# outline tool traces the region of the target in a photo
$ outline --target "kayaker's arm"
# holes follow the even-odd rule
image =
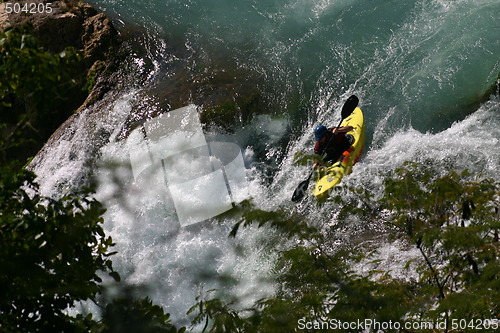
[[[344,127],[340,127],[332,128],[332,132],[333,134],[342,133],[346,133],[353,130],[355,128],[352,126],[342,126]]]
[[[314,147],[314,154],[319,155],[323,155],[324,147],[321,146],[320,142],[317,141]],[[312,167],[314,169],[322,165],[321,164],[318,160],[318,162],[315,162]]]

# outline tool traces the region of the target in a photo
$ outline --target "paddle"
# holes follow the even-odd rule
[[[354,110],[358,106],[359,100],[354,94],[347,99],[342,108],[341,115],[341,119],[337,127],[339,127],[344,119],[348,117]],[[291,199],[293,202],[297,202],[301,200],[305,195],[307,193],[307,189],[309,185],[310,180],[315,170],[311,171],[311,172],[306,180],[300,183],[294,192]],[[326,157],[323,153],[322,158]],[[330,143],[328,141],[327,145]]]

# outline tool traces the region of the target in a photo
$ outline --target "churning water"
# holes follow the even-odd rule
[[[336,125],[342,104],[352,93],[357,95],[366,118],[367,139],[364,156],[345,183],[377,191],[384,177],[407,160],[431,164],[437,173],[452,169],[466,169],[498,179],[500,160],[500,103],[498,96],[481,105],[470,106],[495,81],[500,70],[500,46],[498,18],[500,3],[496,0],[265,0],[240,0],[94,0],[90,2],[111,16],[120,30],[132,24],[144,27],[146,55],[130,54],[132,62],[145,77],[142,88],[132,83],[101,106],[99,112],[84,111],[77,115],[58,140],[48,144],[32,163],[45,194],[55,195],[84,183],[90,173],[101,179],[96,196],[106,204],[105,228],[117,244],[116,268],[127,282],[147,285],[149,295],[182,323],[185,313],[200,292],[219,287],[219,294],[235,294],[248,303],[273,291],[270,274],[273,258],[272,247],[258,245],[269,236],[264,230],[246,229],[236,240],[226,237],[237,219],[231,212],[196,225],[181,228],[173,200],[167,190],[144,191],[136,187],[123,132],[126,121],[145,108],[140,96],[150,88],[170,79],[178,63],[183,63],[190,70],[211,70],[209,64],[256,73],[262,83],[259,89],[274,108],[231,133],[207,129],[204,134],[206,141],[235,143],[241,147],[249,195],[258,208],[301,210],[320,223],[334,220],[335,207],[327,205],[320,209],[292,205],[290,197],[298,183],[307,176],[308,169],[293,164],[294,153],[311,151],[312,145],[312,128],[320,123]],[[147,62],[154,64],[146,71],[141,71]],[[157,183],[165,185],[160,174]],[[188,188],[183,195],[193,195]]]

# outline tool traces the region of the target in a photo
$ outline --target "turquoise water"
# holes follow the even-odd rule
[[[142,94],[158,87],[175,93],[177,85],[182,85],[174,74],[181,62],[190,72],[218,70],[232,73],[235,81],[246,80],[237,73],[254,73],[258,80],[258,87],[273,108],[234,133],[206,132],[207,140],[238,143],[246,163],[250,194],[259,209],[281,208],[305,214],[313,221],[324,224],[335,223],[336,206],[328,204],[319,209],[311,202],[296,206],[289,201],[299,181],[307,177],[309,169],[293,164],[295,152],[312,152],[312,129],[319,123],[337,125],[341,106],[349,95],[357,94],[366,117],[367,143],[363,157],[343,184],[366,188],[376,194],[386,176],[406,161],[417,161],[432,166],[437,173],[452,169],[464,169],[498,179],[500,160],[500,101],[497,97],[481,105],[472,103],[494,83],[500,70],[499,0],[431,0],[284,0],[280,1],[180,0],[91,0],[93,4],[110,15],[120,30],[136,25],[143,27],[147,38],[139,39],[148,52],[130,54],[144,79],[140,87],[133,84],[106,102],[104,116],[91,110],[82,110],[59,140],[46,146],[33,163],[45,195],[58,194],[62,189],[80,184],[84,172],[107,175],[105,171],[85,169],[98,159],[128,163],[128,154],[124,151],[120,134],[128,119],[144,111],[153,113],[154,108],[141,100]],[[262,229],[243,232],[236,241],[226,237],[238,218],[225,216],[192,229],[181,229],[172,203],[166,204],[155,196],[141,193],[131,183],[131,175],[120,169],[120,173],[101,183],[97,197],[106,204],[105,229],[117,244],[118,253],[113,260],[124,281],[148,286],[148,295],[172,314],[175,323],[189,324],[186,312],[201,292],[214,288],[240,296],[241,306],[248,306],[274,289],[268,279],[272,266],[273,250],[260,244],[274,233]],[[377,221],[358,221],[346,234],[367,228],[378,230]],[[101,136],[92,133],[109,133],[109,142],[100,144]],[[86,156],[85,151],[95,146],[99,156]],[[221,284],[220,276],[233,276],[235,281]],[[389,260],[387,265],[397,272],[400,265]],[[130,205],[139,211],[131,215]]]
[[[259,73],[268,86],[265,92],[284,106],[280,113],[295,112],[289,101],[298,98],[309,110],[311,118],[317,116],[315,109],[329,105],[347,91],[359,95],[363,105],[370,108],[369,121],[375,123],[386,116],[391,108],[396,108],[390,123],[398,128],[410,125],[422,131],[443,129],[464,116],[456,109],[481,95],[495,80],[500,69],[500,46],[498,17],[500,2],[492,0],[457,1],[453,0],[414,1],[332,0],[233,1],[227,0],[199,1],[135,1],[101,0],[91,2],[115,17],[147,27],[152,34],[170,44],[181,45],[206,61],[223,61]],[[163,54],[165,62],[169,59],[168,51]]]

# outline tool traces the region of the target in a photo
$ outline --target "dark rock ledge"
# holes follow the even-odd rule
[[[64,110],[62,113],[71,115],[76,109],[81,110],[101,101],[106,93],[115,88],[120,83],[116,73],[122,59],[132,53],[142,53],[140,44],[133,52],[127,49],[136,39],[145,38],[145,32],[131,25],[118,33],[108,17],[90,5],[76,0],[16,0],[17,3],[52,3],[52,13],[20,14],[6,14],[4,8],[5,4],[0,4],[0,31],[10,27],[29,26],[42,47],[46,50],[57,53],[70,46],[80,50],[83,56],[88,80],[94,85],[86,99],[72,102],[67,105],[77,105],[71,110]],[[146,94],[155,99],[160,107],[160,113],[192,103],[204,106],[204,111],[201,115],[202,123],[209,126],[213,125],[229,130],[240,122],[246,123],[255,115],[269,109],[263,101],[259,84],[264,80],[253,73],[238,69],[232,69],[227,63],[220,66],[224,70],[217,70],[217,64],[209,63],[205,67],[210,70],[209,75],[204,72],[198,72],[185,68],[178,68],[173,75],[165,75],[172,80],[166,79],[151,88]]]
[[[108,17],[90,5],[79,1],[69,0],[56,1],[35,0],[14,1],[22,5],[26,3],[51,3],[52,11],[47,13],[28,14],[24,13],[14,14],[7,14],[4,9],[5,3],[0,4],[0,31],[8,28],[26,26],[31,28],[33,34],[44,49],[56,53],[60,52],[69,46],[81,51],[88,78],[96,84],[82,107],[84,107],[100,98],[109,88],[110,83],[98,78],[105,69],[111,65],[113,52],[118,43],[118,34]]]
[[[103,13],[98,13],[96,9],[89,5],[82,2],[70,1],[58,1],[27,0],[23,1],[15,1],[21,3],[41,3],[52,2],[52,12],[31,14],[22,13],[18,14],[4,14],[4,20],[0,24],[3,29],[10,26],[21,26],[27,24],[33,26],[33,32],[43,47],[48,50],[54,52],[61,52],[66,46],[72,46],[83,51],[84,58],[88,63],[92,63],[97,60],[102,59],[115,39],[114,38],[117,34],[110,21]]]
[[[54,103],[49,116],[42,114],[29,114],[29,122],[33,125],[32,130],[28,129],[23,132],[24,140],[31,143],[25,143],[6,155],[8,159],[16,159],[22,161],[36,154],[45,143],[57,141],[65,130],[84,109],[91,107],[99,113],[104,113],[108,111],[97,105],[104,99],[105,94],[115,91],[121,80],[117,79],[117,70],[124,55],[120,53],[122,44],[121,38],[108,17],[90,5],[79,1],[71,0],[15,0],[8,3],[24,5],[33,3],[40,4],[51,3],[51,13],[39,12],[31,14],[23,12],[6,14],[6,3],[0,4],[0,31],[6,31],[12,29],[19,29],[34,36],[39,47],[46,51],[56,54],[68,47],[72,47],[79,51],[82,59],[74,71],[78,77],[74,80],[76,86],[63,87]],[[10,109],[11,117],[15,117],[19,113],[25,112],[24,106]]]

